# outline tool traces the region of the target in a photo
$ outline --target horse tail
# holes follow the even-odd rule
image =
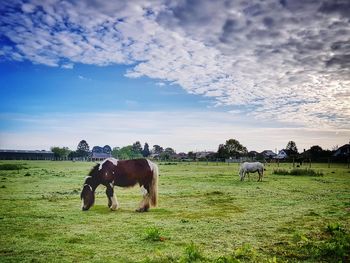
[[[153,174],[152,181],[150,187],[150,197],[151,205],[153,206],[157,206],[158,200],[158,184],[159,170],[157,164],[156,164],[152,162],[152,168]]]

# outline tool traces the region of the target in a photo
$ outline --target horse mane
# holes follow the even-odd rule
[[[88,175],[89,176],[95,178],[98,173],[97,172],[99,169],[99,165],[101,164],[96,164],[91,170]]]

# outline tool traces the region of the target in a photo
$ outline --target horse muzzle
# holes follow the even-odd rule
[[[88,208],[83,206],[82,209],[82,211],[86,211],[90,209]]]

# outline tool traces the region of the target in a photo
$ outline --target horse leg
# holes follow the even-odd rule
[[[113,185],[112,183],[107,185],[106,193],[108,200],[108,206],[111,210],[115,210],[117,209],[119,205],[116,198],[114,194]]]
[[[141,188],[141,192],[143,196],[143,198],[140,204],[138,209],[135,211],[140,212],[147,212],[149,210],[150,204],[149,191],[149,187],[147,186],[142,185]]]
[[[240,177],[240,181],[244,181],[245,172],[243,172],[245,171],[241,172]]]

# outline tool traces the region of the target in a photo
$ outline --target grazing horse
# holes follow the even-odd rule
[[[81,194],[82,204],[82,210],[84,211],[89,209],[94,203],[96,188],[101,184],[106,186],[106,193],[108,200],[108,207],[112,210],[116,210],[119,205],[115,196],[113,188],[116,185],[122,187],[130,187],[139,184],[143,195],[143,198],[138,209],[135,211],[142,212],[146,212],[150,207],[150,205],[155,206],[157,205],[158,191],[158,166],[154,163],[145,159],[123,160],[122,161],[112,158],[108,158],[101,163],[94,166],[85,180]]]
[[[241,164],[239,172],[240,180],[243,181],[246,174],[252,173],[258,172],[259,175],[258,182],[263,180],[262,179],[264,170],[264,166],[262,163],[258,162],[252,162],[254,163],[246,162],[245,162]]]

